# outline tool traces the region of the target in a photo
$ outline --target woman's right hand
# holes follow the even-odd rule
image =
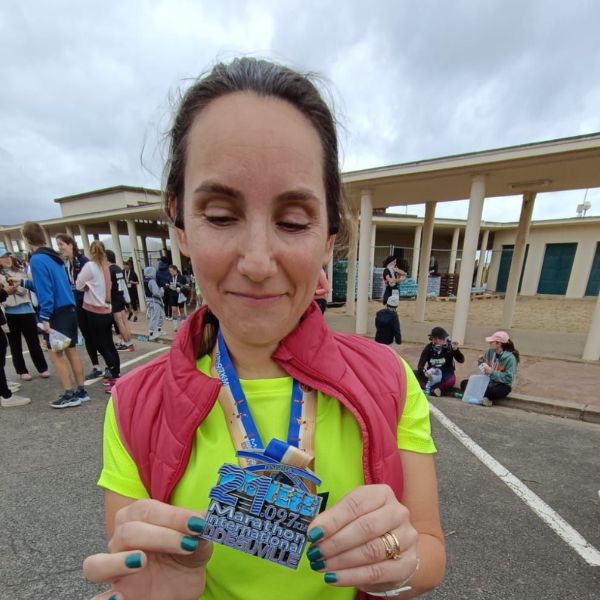
[[[113,534],[108,544],[109,553],[91,555],[84,561],[83,570],[87,579],[95,583],[106,583],[112,585],[110,590],[96,596],[91,600],[108,600],[114,598],[121,600],[196,600],[203,594],[205,583],[205,567],[212,553],[212,544],[197,537],[204,527],[204,520],[200,515],[189,510],[172,506],[155,500],[138,500],[120,509],[116,514]]]

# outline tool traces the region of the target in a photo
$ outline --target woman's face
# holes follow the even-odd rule
[[[215,100],[197,117],[189,132],[185,175],[184,218],[185,230],[177,230],[181,250],[190,257],[198,284],[209,307],[218,318],[224,333],[254,345],[274,345],[293,329],[312,300],[322,266],[329,261],[335,236],[329,236],[320,139],[310,122],[290,104],[274,98],[262,98],[250,93],[235,93]]]
[[[491,341],[493,342],[489,342],[489,345],[490,349],[496,352],[498,352],[500,349],[501,351],[501,345],[500,343],[496,341]]]
[[[72,258],[73,252],[73,247],[72,245],[67,243],[62,240],[58,239],[57,244],[60,254],[68,258]]]

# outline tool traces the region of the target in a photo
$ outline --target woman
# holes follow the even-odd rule
[[[184,285],[184,279],[177,266],[173,264],[168,267],[169,275],[169,282],[166,290],[167,302],[171,308],[171,315],[173,322],[173,330],[177,331],[182,320],[185,315],[185,297],[183,293]]]
[[[93,345],[93,350],[99,352],[105,360],[109,376],[106,382],[106,389],[108,393],[120,375],[120,360],[118,352],[113,341],[112,334],[111,275],[104,245],[101,241],[95,240],[90,247],[90,260],[85,264],[76,280],[76,289],[84,293],[83,304],[85,324]]]
[[[103,375],[100,368],[98,354],[97,350],[87,326],[87,321],[83,307],[84,293],[76,288],[76,281],[83,267],[90,259],[80,254],[76,241],[73,237],[65,233],[61,233],[56,236],[58,249],[65,262],[65,267],[75,299],[78,325],[79,329],[84,341],[86,350],[92,365],[92,371],[84,377],[87,380],[94,379]]]
[[[30,293],[26,288],[19,286],[9,288],[11,290],[3,304],[9,329],[8,337],[14,368],[22,381],[28,381],[32,379],[25,362],[22,345],[22,336],[25,340],[33,363],[42,378],[51,377],[39,340],[36,316],[31,300]],[[5,253],[0,259],[0,285],[8,287],[9,280],[19,281],[28,277],[17,261],[10,253]]]
[[[406,273],[397,267],[397,259],[393,256],[389,256],[383,261],[384,272],[383,270],[384,292],[382,300],[383,304],[387,305],[388,298],[392,295],[393,291],[398,289],[399,283],[406,277]]]
[[[506,331],[498,331],[485,339],[489,344],[489,348],[479,360],[479,367],[482,373],[488,375],[490,380],[484,395],[483,406],[492,406],[494,401],[506,398],[511,391],[516,378],[520,355]],[[462,380],[460,386],[464,393],[468,380]]]
[[[130,302],[126,305],[128,312],[127,320],[131,320],[133,316],[133,321],[137,322],[138,318],[137,313],[139,309],[139,300],[138,289],[139,279],[134,269],[132,260],[131,258],[123,264],[123,269],[124,275],[130,298]]]
[[[415,597],[434,587],[442,580],[445,558],[426,401],[407,365],[387,348],[360,337],[330,333],[318,307],[312,301],[322,265],[330,261],[336,233],[344,231],[341,189],[334,118],[310,80],[284,67],[249,58],[218,65],[185,94],[171,131],[166,195],[181,251],[190,258],[206,305],[188,317],[167,355],[117,382],[108,407],[105,427],[105,462],[99,485],[104,488],[110,553],[88,557],[83,570],[91,581],[107,582],[113,587],[94,599],[286,598],[365,598],[365,591],[381,594],[408,586],[403,598]],[[304,460],[314,458],[315,470],[323,482],[319,490],[330,493],[326,509],[313,520],[307,535],[312,545],[295,571],[195,537],[206,528],[202,515],[220,465],[239,463],[235,451],[258,439],[245,425],[251,411],[253,427],[266,440],[278,437],[293,446],[301,441],[287,433],[301,424],[308,434],[294,450]],[[290,421],[290,394],[300,386],[317,417]],[[240,390],[231,391],[238,380],[245,405],[242,422],[224,418],[222,406],[230,407]],[[308,441],[315,434],[313,455]]]
[[[460,363],[464,363],[465,358],[459,348],[459,343],[450,339],[447,331],[441,327],[433,327],[429,336],[429,342],[422,351],[415,374],[426,394],[432,394],[439,396],[444,392],[452,390],[456,382],[455,367],[455,360]]]

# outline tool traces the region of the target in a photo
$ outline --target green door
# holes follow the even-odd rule
[[[506,292],[507,283],[513,257],[514,245],[503,245],[502,250],[496,287],[496,292]],[[528,255],[529,244],[526,244],[525,252],[518,288],[518,292],[520,292],[524,273]]]
[[[544,294],[564,295],[567,289],[574,259],[577,247],[577,243],[566,243],[562,244],[547,244],[540,276],[537,293]]]
[[[507,284],[512,258],[514,246],[512,245],[503,245],[501,255],[499,269],[496,286],[496,292],[505,292]]]
[[[600,243],[598,243],[596,249],[595,256],[592,265],[585,294],[587,296],[597,296],[599,292],[600,288]]]

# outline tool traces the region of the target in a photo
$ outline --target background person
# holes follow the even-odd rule
[[[26,222],[22,228],[22,234],[30,246],[32,253],[30,264],[33,281],[24,280],[20,283],[37,294],[39,305],[39,319],[49,348],[49,332],[51,328],[71,339],[70,346],[63,351],[49,351],[50,357],[64,390],[63,394],[56,400],[51,403],[51,407],[59,409],[77,406],[90,399],[83,385],[84,381],[83,367],[76,350],[78,334],[75,301],[64,267],[64,263],[60,255],[51,248],[45,247],[44,231],[38,223]],[[69,367],[74,379],[72,384]]]
[[[76,281],[83,266],[87,263],[89,259],[80,253],[75,239],[66,233],[59,233],[56,237],[59,252],[63,257],[68,278],[75,298],[78,326],[84,341],[85,347],[92,366],[92,371],[85,376],[85,380],[95,379],[102,376],[102,371],[100,368],[98,354],[96,350],[96,346],[91,338],[91,334],[87,327],[87,322],[83,307],[84,292],[76,289]]]
[[[406,273],[398,268],[397,267],[397,260],[395,256],[388,256],[383,262],[384,272],[383,270],[384,294],[382,300],[383,304],[387,306],[387,300],[392,294],[394,290],[398,290],[399,283],[406,277]]]
[[[358,591],[381,592],[411,586],[405,597],[418,596],[441,582],[445,564],[444,537],[441,531],[427,402],[409,368],[392,351],[364,338],[331,332],[313,300],[321,266],[330,260],[336,235],[345,226],[334,119],[312,83],[294,71],[264,61],[246,58],[217,66],[188,90],[174,120],[165,190],[181,253],[189,255],[206,304],[187,318],[167,355],[128,374],[116,386],[106,414],[104,467],[99,484],[106,489],[106,521],[110,552],[87,558],[84,573],[94,581],[111,583],[112,589],[95,598],[189,599],[258,598],[265,600],[285,598],[354,599]],[[235,451],[243,442],[230,436],[222,403],[236,411],[214,366],[228,355],[261,439],[280,438],[302,446],[296,450],[311,458],[310,438],[288,436],[291,393],[302,381],[304,397],[315,417],[297,421],[315,436],[315,467],[329,495],[328,508],[315,518],[307,535],[313,544],[296,572],[194,537],[205,527],[199,511],[208,506],[208,494],[222,463],[237,462]]]
[[[29,290],[19,285],[11,288],[5,287],[11,290],[3,304],[7,323],[9,328],[8,337],[14,367],[21,380],[29,382],[32,378],[27,368],[23,353],[22,336],[25,340],[33,363],[42,378],[48,378],[50,374],[46,360],[40,344],[35,311],[32,305]],[[27,275],[11,253],[4,253],[0,258],[0,284],[8,287],[8,281],[26,279]]]
[[[18,387],[12,389],[7,380],[5,372],[5,366],[6,352],[8,345],[6,333],[7,325],[3,310],[0,306],[0,407],[7,408],[25,405],[30,403],[31,399],[27,397],[17,395],[13,392],[18,391]],[[11,286],[7,283],[0,282],[0,304],[6,301],[7,297],[14,292],[16,286]]]
[[[156,270],[150,266],[144,268],[144,290],[147,309],[147,318],[149,331],[148,336],[150,341],[159,338],[162,334],[162,329],[165,317],[163,299],[165,292],[164,288],[159,287],[156,280]]]
[[[127,302],[129,298],[123,269],[116,264],[116,259],[114,251],[110,250],[105,250],[106,258],[109,264],[109,269],[111,277],[111,297],[112,315],[117,327],[121,340],[115,347],[120,352],[133,352],[135,349],[131,337],[131,333],[125,315],[125,310]]]
[[[489,376],[490,380],[483,398],[483,405],[492,406],[494,401],[505,398],[511,391],[516,377],[520,355],[506,331],[498,331],[484,339],[489,343],[489,347],[479,361],[481,372]],[[461,391],[465,391],[468,380],[464,379],[460,382]]]
[[[82,269],[77,279],[76,284],[77,289],[84,292],[84,299],[83,306],[88,327],[97,350],[102,356],[107,366],[106,385],[108,392],[120,375],[120,358],[112,337],[112,325],[113,321],[111,299],[112,280],[104,244],[96,239],[90,246],[90,260]]]
[[[165,316],[167,320],[172,320],[172,307],[170,303],[170,296],[168,292],[170,279],[169,266],[170,262],[167,256],[161,256],[158,266],[155,273],[155,278],[158,286],[164,290],[163,300],[164,306]]]
[[[402,343],[399,317],[397,313],[397,308],[399,304],[399,299],[395,295],[388,298],[386,307],[378,311],[376,315],[375,322],[376,330],[375,341],[382,344],[391,345],[394,341],[397,345]]]
[[[177,331],[184,316],[185,298],[183,293],[184,285],[184,279],[177,266],[173,264],[169,266],[169,282],[166,290],[166,294],[168,297],[168,303],[171,308],[171,315],[173,322],[173,330]]]
[[[129,295],[130,301],[126,305],[128,314],[127,319],[128,321],[132,319],[136,323],[138,319],[137,313],[139,310],[139,298],[138,289],[139,279],[134,269],[133,261],[130,257],[123,265],[123,272]]]
[[[425,346],[421,354],[415,374],[422,388],[429,394],[433,393],[437,395],[452,389],[456,382],[455,367],[454,360],[462,364],[465,359],[459,348],[459,343],[450,339],[446,330],[441,327],[433,327],[429,336],[430,342]]]

